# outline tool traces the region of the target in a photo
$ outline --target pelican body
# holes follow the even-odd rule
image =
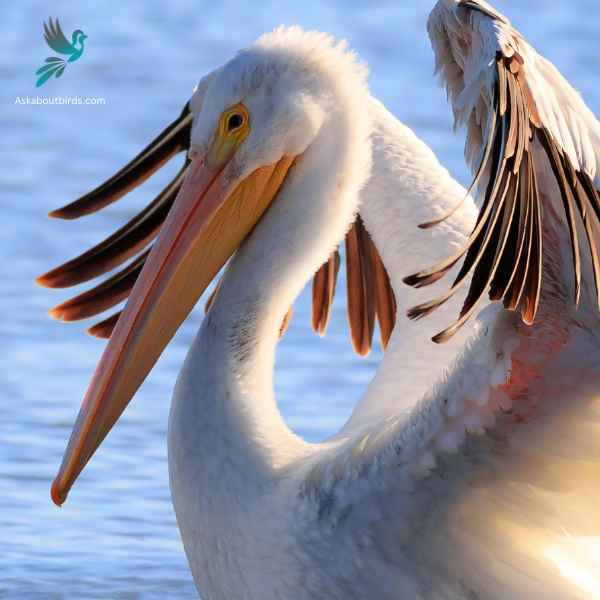
[[[532,598],[558,600],[588,598],[598,591],[594,571],[578,578],[556,559],[566,543],[600,534],[598,467],[600,453],[598,383],[597,231],[600,201],[596,164],[599,124],[551,64],[541,58],[498,12],[485,2],[441,0],[431,14],[430,33],[458,120],[468,125],[467,159],[475,166],[475,189],[483,199],[479,216],[467,191],[454,181],[428,148],[369,95],[365,71],[352,53],[325,35],[289,28],[269,33],[199,83],[186,111],[157,141],[100,190],[54,214],[69,218],[107,205],[151,168],[184,147],[182,127],[190,127],[188,158],[181,173],[165,193],[172,202],[154,246],[138,265],[125,309],[106,326],[111,338],[89,386],[51,496],[59,504],[135,393],[183,319],[225,263],[226,269],[176,383],[168,426],[170,487],[183,543],[198,590],[204,599],[390,599],[443,600]],[[398,323],[377,374],[342,431],[322,443],[309,444],[293,433],[280,416],[273,389],[274,352],[289,308],[308,280],[326,263],[331,281],[331,257],[359,215],[387,272],[397,309],[415,318],[430,315],[436,343],[448,342],[470,318],[486,292],[494,302],[481,313],[477,324],[445,347],[428,343],[421,323]],[[89,278],[105,267],[143,247],[137,241],[125,250],[114,237],[109,258],[101,248],[40,279],[51,286],[83,269]],[[449,292],[428,303],[404,284],[423,287],[438,281],[464,258],[463,266]],[[371,333],[374,313],[385,330],[385,295],[376,295],[377,310],[350,311],[359,330]],[[106,286],[86,299],[56,308],[54,315],[68,320],[88,302],[107,307]],[[455,307],[447,302],[463,284],[467,294],[456,323],[447,326]],[[380,285],[361,261],[358,279]],[[404,275],[450,253],[450,258],[403,279]]]
[[[406,232],[397,237],[383,230],[382,256],[398,260],[419,236],[423,254],[402,261],[405,270],[389,271],[401,312],[409,307],[400,275],[420,265],[424,258],[436,259],[435,249],[426,252],[427,235],[417,229],[417,222],[447,210],[464,192],[408,129],[399,124],[376,100],[351,96],[333,101],[342,113],[349,110],[344,101],[368,107],[370,117],[377,120],[370,137],[358,144],[362,155],[349,157],[337,174],[333,170],[330,190],[343,172],[366,173],[371,159],[365,150],[371,147],[378,174],[367,179],[359,195],[360,179],[352,184],[353,205],[338,227],[336,238],[321,234],[320,221],[329,229],[336,225],[333,213],[342,214],[341,206],[307,221],[308,206],[290,185],[268,212],[229,267],[180,373],[173,397],[168,434],[170,483],[174,505],[188,560],[203,598],[368,598],[413,597],[414,586],[398,588],[403,580],[411,581],[415,568],[410,558],[386,565],[371,528],[385,526],[385,516],[370,499],[359,500],[353,508],[345,491],[327,489],[328,471],[335,466],[342,478],[362,469],[361,443],[366,443],[371,409],[365,400],[347,426],[348,432],[322,444],[308,444],[291,432],[279,413],[273,390],[273,370],[279,325],[287,309],[351,223],[361,197],[388,199],[393,192],[403,201],[394,205],[394,222],[399,224],[401,215],[411,220]],[[442,233],[443,247],[461,244],[476,212],[471,202],[451,221],[455,226]],[[402,343],[402,326],[392,337],[387,356],[417,362],[414,343]],[[437,185],[428,191],[434,207],[416,205],[427,192],[417,183],[434,165]],[[392,215],[361,204],[360,209],[366,224]],[[327,139],[337,140],[331,152],[343,158],[339,130],[326,132]],[[317,163],[331,166],[335,159],[313,145]],[[374,386],[394,387],[390,372],[383,369]],[[379,402],[373,426],[383,433],[383,402]],[[390,413],[397,415],[403,399],[388,397]],[[306,263],[306,239],[310,236],[314,258]],[[248,281],[248,272],[263,264],[265,270]],[[426,388],[424,376],[420,382],[411,381],[411,389]],[[281,231],[283,214],[289,215],[289,230]],[[324,174],[316,178],[325,188],[329,184]],[[298,180],[298,190],[306,190],[306,181]],[[277,240],[269,245],[266,257],[264,240]],[[385,181],[397,181],[386,190]],[[382,182],[378,175],[390,172]],[[307,150],[302,159],[311,160]]]

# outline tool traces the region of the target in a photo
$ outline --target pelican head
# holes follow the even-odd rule
[[[190,102],[193,118],[188,167],[184,182],[90,383],[59,472],[52,486],[52,499],[62,505],[71,486],[129,402],[176,331],[226,261],[254,235],[269,208],[278,204],[278,219],[286,224],[277,235],[284,240],[301,227],[315,238],[304,244],[318,247],[319,256],[310,259],[316,269],[339,242],[356,214],[358,191],[370,168],[369,126],[364,115],[368,95],[364,70],[342,44],[334,44],[328,36],[294,29],[281,29],[263,37],[199,83]],[[317,237],[334,210],[343,215],[336,218],[336,230],[329,241],[320,243]],[[327,168],[336,170],[326,185],[320,172]],[[291,200],[285,189],[296,186],[296,192]]]

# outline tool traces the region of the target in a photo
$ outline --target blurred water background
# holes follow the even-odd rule
[[[49,501],[49,485],[62,456],[82,395],[104,344],[85,335],[85,325],[58,325],[45,316],[47,307],[67,297],[67,293],[52,293],[33,286],[34,277],[102,239],[153,197],[176,170],[178,160],[131,195],[100,214],[75,223],[48,220],[46,213],[90,189],[112,174],[179,113],[197,79],[264,32],[280,24],[297,24],[343,36],[370,66],[372,92],[431,145],[452,172],[464,183],[468,178],[462,159],[463,136],[452,135],[450,111],[432,75],[433,61],[424,25],[433,1],[346,0],[287,2],[268,0],[261,2],[185,0],[130,2],[4,1],[0,29],[0,183],[1,187],[0,256],[0,598],[102,600],[194,598],[196,594],[179,539],[168,490],[165,433],[171,391],[176,375],[202,316],[197,310],[183,327],[60,511]],[[367,360],[353,356],[347,338],[342,284],[327,339],[319,341],[309,329],[309,295],[305,292],[297,303],[293,325],[279,348],[276,383],[281,408],[291,426],[309,440],[319,440],[340,427],[373,373],[381,354],[376,349]],[[567,76],[600,114],[599,14],[597,0],[508,0],[495,3]],[[80,27],[88,36],[84,56],[61,77],[36,90],[34,72],[51,53],[42,38],[42,22],[50,15],[59,18],[67,36]],[[26,106],[15,104],[16,96],[93,95],[107,99],[103,106]]]

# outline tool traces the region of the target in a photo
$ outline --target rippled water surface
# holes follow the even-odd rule
[[[428,141],[456,176],[466,181],[461,152],[462,136],[452,136],[449,109],[432,76],[432,57],[424,29],[430,1],[259,2],[186,0],[131,2],[43,2],[11,0],[3,3],[0,43],[0,171],[2,220],[0,224],[0,357],[0,598],[41,599],[145,599],[197,597],[178,536],[168,490],[165,435],[171,387],[202,315],[198,310],[186,323],[60,511],[49,502],[49,484],[61,458],[79,402],[104,344],[84,335],[85,325],[62,326],[48,320],[44,310],[67,295],[38,289],[31,284],[35,276],[99,240],[124,221],[158,191],[176,167],[175,163],[126,199],[97,216],[74,223],[47,220],[46,212],[74,198],[109,176],[179,112],[197,79],[262,33],[279,24],[298,24],[346,37],[371,68],[371,89],[403,120]],[[292,328],[279,348],[276,393],[289,424],[311,441],[322,438],[340,426],[371,376],[380,357],[378,351],[365,361],[353,357],[347,341],[343,299],[338,297],[328,338],[319,340],[310,332],[308,294],[298,300]],[[597,1],[498,0],[497,4],[574,82],[596,112],[600,113],[599,9]],[[41,87],[41,94],[104,96],[105,106],[15,106],[15,96],[35,95],[34,72],[50,54],[42,38],[42,22],[51,12],[60,19],[67,34],[79,27],[89,36],[84,56],[61,77]]]

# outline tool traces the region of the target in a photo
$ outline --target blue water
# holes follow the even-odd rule
[[[109,176],[179,112],[197,79],[259,35],[281,23],[320,29],[348,39],[371,68],[371,89],[402,119],[430,144],[458,178],[467,181],[461,153],[462,137],[452,135],[450,113],[431,73],[434,66],[424,26],[431,2],[345,1],[260,2],[184,0],[132,2],[52,2],[14,0],[3,3],[0,42],[0,173],[2,218],[0,228],[0,359],[0,599],[152,599],[197,597],[178,536],[168,490],[165,431],[172,384],[203,314],[194,312],[172,343],[126,413],[77,484],[63,509],[52,506],[48,492],[88,380],[104,344],[84,335],[85,325],[58,325],[45,316],[46,309],[69,295],[34,288],[34,277],[106,236],[160,190],[177,164],[154,177],[140,189],[101,214],[74,223],[47,220],[46,212],[80,195]],[[321,439],[341,425],[372,375],[380,356],[377,350],[365,361],[352,356],[347,339],[343,297],[339,293],[328,337],[321,341],[310,332],[308,294],[298,300],[293,324],[279,348],[276,391],[288,423],[310,440]],[[565,73],[600,114],[599,14],[597,1],[498,0],[497,4]],[[51,12],[60,18],[67,35],[79,27],[89,36],[83,58],[68,67],[63,77],[36,91],[34,72],[51,53],[42,39],[42,22]],[[104,96],[104,106],[23,106],[14,104],[16,96],[37,95]]]

